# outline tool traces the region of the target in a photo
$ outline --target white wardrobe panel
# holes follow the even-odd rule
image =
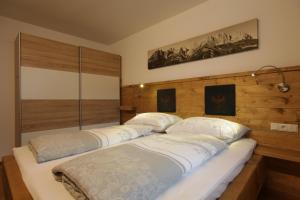
[[[119,91],[120,92],[119,86],[120,82],[119,77],[93,74],[82,73],[81,77],[82,91],[82,99],[104,99],[102,100],[108,99],[112,100],[115,99],[119,99],[120,97]]]
[[[56,70],[52,70],[40,68],[26,67],[21,67],[21,99],[79,99],[79,74],[74,72],[60,71]]]

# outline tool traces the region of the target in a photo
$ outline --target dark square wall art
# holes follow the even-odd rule
[[[157,90],[157,111],[160,112],[176,112],[176,91],[173,87],[173,89],[163,89]]]
[[[215,86],[206,86],[205,89],[205,114],[212,115],[224,115],[235,116],[236,112],[235,90],[235,85],[219,85]]]

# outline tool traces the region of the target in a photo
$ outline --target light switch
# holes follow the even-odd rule
[[[289,132],[298,133],[298,124],[291,124],[275,123],[271,123],[271,130],[281,131],[285,132]]]

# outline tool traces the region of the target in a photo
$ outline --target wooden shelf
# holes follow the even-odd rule
[[[256,154],[268,157],[276,158],[286,160],[300,163],[300,151],[298,151],[283,149],[277,148],[265,146],[258,146],[255,150],[255,152]]]
[[[134,111],[137,109],[133,106],[120,106],[120,110],[123,111]]]

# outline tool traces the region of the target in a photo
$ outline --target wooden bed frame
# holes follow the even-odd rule
[[[261,155],[255,155],[255,153],[247,163],[244,168],[241,172],[228,187],[219,200],[253,200],[257,198],[265,179],[265,170],[263,158]],[[4,174],[4,187],[6,200],[33,200],[24,182],[23,181],[22,176],[17,163],[13,155],[9,155],[2,158]]]
[[[3,181],[5,197],[6,200],[32,200],[32,198],[30,194],[23,181],[22,176],[16,161],[13,155],[8,155],[10,156],[5,156],[2,158],[3,170]]]
[[[202,104],[200,105],[199,101],[194,101],[195,95],[198,95],[197,99],[203,98],[203,87],[206,85],[231,84],[236,84],[238,88],[237,99],[238,97],[237,107],[240,112],[237,116],[223,117],[249,126],[253,131],[247,136],[256,140],[259,145],[270,146],[275,148],[282,147],[286,147],[288,151],[300,151],[300,133],[293,134],[270,131],[269,122],[278,122],[299,124],[299,98],[292,98],[298,95],[300,82],[299,78],[300,72],[300,66],[289,67],[282,68],[288,82],[292,89],[288,94],[282,94],[278,92],[274,83],[278,83],[278,75],[271,70],[267,70],[263,72],[264,78],[259,81],[263,82],[257,85],[255,80],[250,76],[251,72],[240,73],[207,77],[202,77],[153,83],[149,83],[143,91],[140,90],[138,85],[126,86],[122,87],[121,103],[121,118],[123,122],[134,116],[138,112],[156,112],[156,89],[177,88],[179,93],[187,91],[187,95],[178,95],[178,105],[184,106],[175,114],[184,117],[198,116],[204,113]],[[220,200],[251,200],[257,198],[266,178],[266,160],[264,155],[254,154],[237,177],[232,182],[227,188],[220,198]],[[13,155],[3,157],[3,162],[5,193],[7,200],[33,200],[22,179],[22,175]],[[249,96],[256,96],[256,102],[252,101]],[[265,98],[272,99],[271,103],[265,102]],[[260,120],[251,120],[254,115]],[[247,98],[244,98],[245,94]]]

